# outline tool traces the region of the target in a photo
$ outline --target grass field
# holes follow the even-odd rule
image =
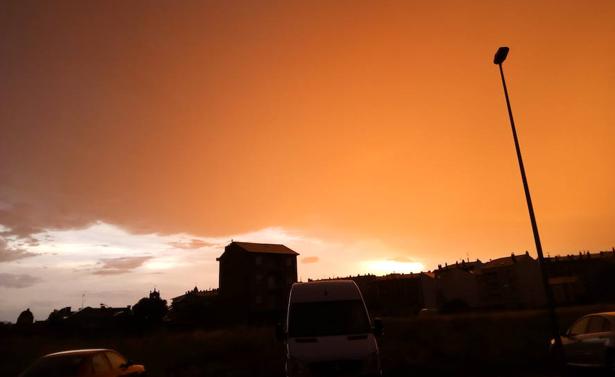
[[[515,375],[514,370],[546,369],[548,342],[550,336],[548,319],[544,311],[512,311],[481,314],[437,315],[432,317],[384,318],[385,334],[380,340],[382,362],[385,375],[407,375],[412,371],[428,371],[454,375],[493,375],[494,370],[511,372],[497,375]],[[26,334],[12,333],[0,334],[0,376],[15,376],[36,358],[47,353],[76,348],[113,348],[139,363],[145,364],[149,375],[154,377],[233,376],[283,376],[283,344],[276,340],[273,327],[251,327],[241,326],[212,330],[174,331],[160,329],[146,335],[99,334],[94,336],[61,336],[57,334]],[[581,315],[598,311],[615,310],[615,306],[592,306],[562,309],[558,311],[563,330]]]

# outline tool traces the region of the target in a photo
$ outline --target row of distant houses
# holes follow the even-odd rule
[[[122,307],[112,307],[101,303],[99,307],[84,307],[74,310],[70,306],[59,309],[54,309],[48,316],[46,320],[36,320],[29,308],[21,312],[16,321],[17,327],[39,330],[45,329],[67,331],[96,332],[101,330],[128,329],[142,330],[162,323],[168,311],[167,301],[161,298],[160,291],[155,289],[149,292],[149,296],[141,298],[135,305],[129,305]]]
[[[436,270],[412,274],[392,274],[384,276],[365,275],[346,277],[355,281],[361,289],[370,309],[380,315],[410,314],[426,308],[448,311],[479,309],[515,309],[543,307],[546,303],[538,261],[525,252],[484,262],[463,260],[452,264],[439,265]],[[240,242],[231,242],[219,258],[219,290],[199,291],[195,289],[172,299],[172,311],[186,302],[202,301],[209,312],[242,313],[254,316],[276,313],[283,313],[291,285],[297,281],[297,252],[283,245]],[[592,253],[546,258],[549,281],[557,304],[564,305],[603,302],[615,302],[615,292],[611,287],[615,286],[615,249],[607,252]]]
[[[412,313],[424,308],[452,311],[478,309],[512,309],[539,308],[547,305],[542,281],[539,263],[527,253],[515,254],[486,262],[463,260],[450,265],[438,266],[437,270],[412,274],[393,274],[382,277],[368,276],[351,277],[360,286],[369,305],[377,312],[384,314]],[[545,260],[549,283],[557,305],[568,305],[611,302],[615,302],[615,250],[596,253],[583,253],[561,257],[550,257]]]
[[[35,321],[32,313],[29,308],[20,313],[15,324],[23,326],[35,324],[40,325],[62,326],[62,328],[73,328],[83,330],[115,327],[123,321],[132,316],[131,306],[121,307],[111,307],[101,304],[100,307],[85,307],[78,310],[73,310],[72,307],[66,307],[59,309],[55,309],[51,312],[46,320],[39,320]]]
[[[545,296],[542,283],[539,263],[527,253],[519,255],[512,254],[508,257],[500,258],[484,263],[477,261],[473,263],[457,263],[434,271],[434,276],[438,281],[441,288],[439,292],[445,301],[455,299],[465,300],[470,307],[505,308],[532,308],[545,306]],[[561,257],[546,257],[545,262],[549,285],[554,294],[555,304],[566,305],[615,301],[615,292],[612,288],[615,283],[615,249],[596,253],[587,252]],[[464,296],[452,288],[465,283],[473,289],[465,291],[471,293]]]

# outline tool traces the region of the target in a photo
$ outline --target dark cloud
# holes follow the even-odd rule
[[[39,241],[35,239],[31,235],[42,233],[50,229],[74,229],[83,228],[95,222],[97,220],[87,213],[87,208],[80,214],[69,213],[63,208],[59,208],[55,205],[43,203],[38,203],[31,205],[23,202],[17,205],[11,205],[10,207],[0,208],[0,224],[10,229],[0,233],[1,234],[15,236],[23,242],[35,246]],[[45,240],[50,240],[49,236],[45,236]],[[58,201],[62,199],[57,198]]]
[[[319,257],[315,256],[308,256],[310,257],[306,257],[302,258],[301,262],[305,264],[315,263],[319,262]]]
[[[24,288],[29,287],[41,281],[42,280],[38,278],[27,274],[18,274],[4,273],[0,273],[0,287],[11,288]]]
[[[175,248],[184,249],[196,249],[209,246],[216,246],[216,244],[205,241],[198,239],[192,239],[189,241],[181,241],[171,242],[168,244]]]
[[[12,247],[8,245],[7,240],[0,236],[0,263],[13,261],[29,257],[35,256],[38,254],[29,252],[21,248]]]
[[[102,259],[99,263],[103,265],[93,273],[95,274],[100,275],[107,275],[127,273],[139,267],[148,260],[153,258],[150,256],[139,256],[137,257],[122,257],[116,258]]]

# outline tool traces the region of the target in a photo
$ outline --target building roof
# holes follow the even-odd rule
[[[298,253],[289,248],[284,245],[280,244],[251,243],[249,242],[237,242],[233,241],[230,245],[235,245],[247,252],[254,253],[280,254],[295,255],[299,255]]]
[[[480,268],[484,263],[478,259],[474,260],[476,261],[471,261],[461,260],[461,262],[456,262],[453,264],[438,265],[438,271],[452,270],[456,270],[460,269],[462,270],[469,271],[474,270]]]
[[[418,279],[424,276],[430,278],[434,278],[434,274],[430,272],[421,272],[417,273],[393,273],[386,275],[377,277],[376,281],[402,280]]]
[[[203,298],[207,298],[216,297],[218,294],[218,289],[204,290],[199,290],[196,286],[194,289],[186,292],[185,294],[172,298],[172,303],[178,303],[188,298],[192,297]]]
[[[74,312],[66,319],[73,320],[85,320],[104,319],[113,317],[121,313],[129,311],[131,309],[128,307],[107,307],[93,308],[88,306],[76,312]]]

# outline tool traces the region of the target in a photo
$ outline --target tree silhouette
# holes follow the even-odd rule
[[[27,309],[19,314],[17,321],[17,325],[22,326],[32,325],[34,321],[34,318],[32,313],[28,307]]]
[[[139,300],[133,307],[134,318],[138,321],[146,323],[160,323],[168,311],[167,301],[160,298],[160,291],[153,290],[155,291],[150,292],[149,297],[145,297]]]

